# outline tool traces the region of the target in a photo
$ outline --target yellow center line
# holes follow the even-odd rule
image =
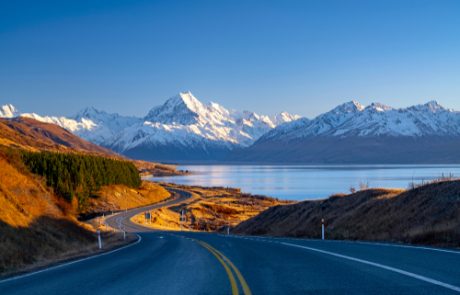
[[[239,280],[243,290],[243,293],[246,295],[252,295],[252,294],[248,285],[246,281],[239,270],[238,269],[229,259],[216,249],[214,249],[220,256],[224,258],[224,259],[230,266],[236,274]]]
[[[239,281],[245,295],[252,295],[249,287],[246,281],[236,266],[224,255],[216,249],[211,246],[205,242],[196,240],[199,244],[211,252],[220,262],[224,267],[230,280],[232,287],[232,295],[239,294],[239,293],[235,278],[234,278],[233,274],[230,269],[231,268],[238,278]],[[229,264],[230,268],[226,265]]]
[[[205,248],[215,256],[222,265],[224,268],[229,278],[231,286],[232,291],[232,295],[238,295],[239,293],[238,288],[235,277],[234,276],[230,269],[224,261],[219,255],[219,254],[214,251],[212,247],[208,245],[208,244],[201,241],[197,241],[199,244]]]

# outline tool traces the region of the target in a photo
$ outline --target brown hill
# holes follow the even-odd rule
[[[19,118],[9,119],[0,118],[0,145],[16,148],[20,148],[32,151],[44,151],[77,152],[107,156],[113,157],[117,155],[113,152],[75,136],[70,132],[56,125],[37,121],[29,118],[17,117]]]
[[[33,267],[37,267],[61,260],[98,251],[96,245],[95,228],[89,224],[79,222],[76,217],[79,213],[94,214],[145,205],[159,201],[169,197],[169,193],[161,187],[152,183],[144,183],[137,189],[118,184],[102,187],[90,200],[84,212],[78,212],[77,198],[73,198],[71,203],[57,196],[51,187],[46,186],[46,178],[31,173],[24,163],[23,153],[18,150],[38,152],[43,151],[70,153],[107,157],[119,161],[122,157],[110,151],[81,139],[56,125],[39,122],[29,118],[16,118],[14,119],[0,119],[0,276]],[[120,234],[104,232],[105,246],[110,247],[124,242]],[[61,178],[69,177],[62,174]]]
[[[11,163],[11,159],[7,159],[4,154],[0,153],[0,254],[0,274],[14,271],[27,265],[33,264],[39,261],[44,262],[48,260],[85,250],[94,245],[95,239],[91,231],[83,227],[73,218],[66,213],[67,205],[60,200],[37,179],[28,173],[17,168],[15,164]]]
[[[321,218],[325,219],[327,239],[375,240],[460,247],[460,181],[455,181],[444,181],[423,186],[408,191],[381,189],[372,189],[361,191],[351,195],[333,196],[325,200],[311,201],[306,201],[290,205],[273,207],[257,216],[242,223],[235,228],[234,232],[245,234],[319,238],[321,234]]]

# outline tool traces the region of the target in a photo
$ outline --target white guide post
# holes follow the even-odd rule
[[[97,230],[98,240],[98,248],[101,249],[102,249],[102,240],[100,230]]]
[[[325,230],[324,223],[324,219],[322,219],[321,222],[322,222],[321,227],[322,225],[322,240],[325,240]]]

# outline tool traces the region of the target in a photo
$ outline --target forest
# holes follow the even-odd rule
[[[83,206],[89,198],[94,196],[94,194],[101,186],[113,184],[122,184],[130,187],[137,188],[141,185],[141,180],[137,169],[131,162],[106,158],[97,156],[51,152],[33,152],[23,151],[22,156],[23,162],[32,173],[42,176],[46,179],[46,184],[54,189],[55,193],[69,202],[77,198],[79,209]]]

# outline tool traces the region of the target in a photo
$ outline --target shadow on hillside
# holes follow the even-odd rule
[[[260,235],[289,236],[315,238],[321,238],[321,219],[324,218],[326,227],[326,238],[331,239],[364,240],[398,242],[429,245],[456,247],[460,247],[460,180],[434,183],[403,192],[399,191],[382,189],[371,189],[362,191],[349,195],[333,196],[325,200],[317,201],[306,201],[296,204],[271,208],[260,215],[241,224],[233,231],[237,233]]]
[[[65,255],[80,252],[91,245],[95,244],[95,237],[94,233],[67,219],[60,219],[44,216],[33,221],[28,227],[14,227],[0,220],[0,275],[9,272],[40,262],[51,261],[60,258],[65,258]]]

